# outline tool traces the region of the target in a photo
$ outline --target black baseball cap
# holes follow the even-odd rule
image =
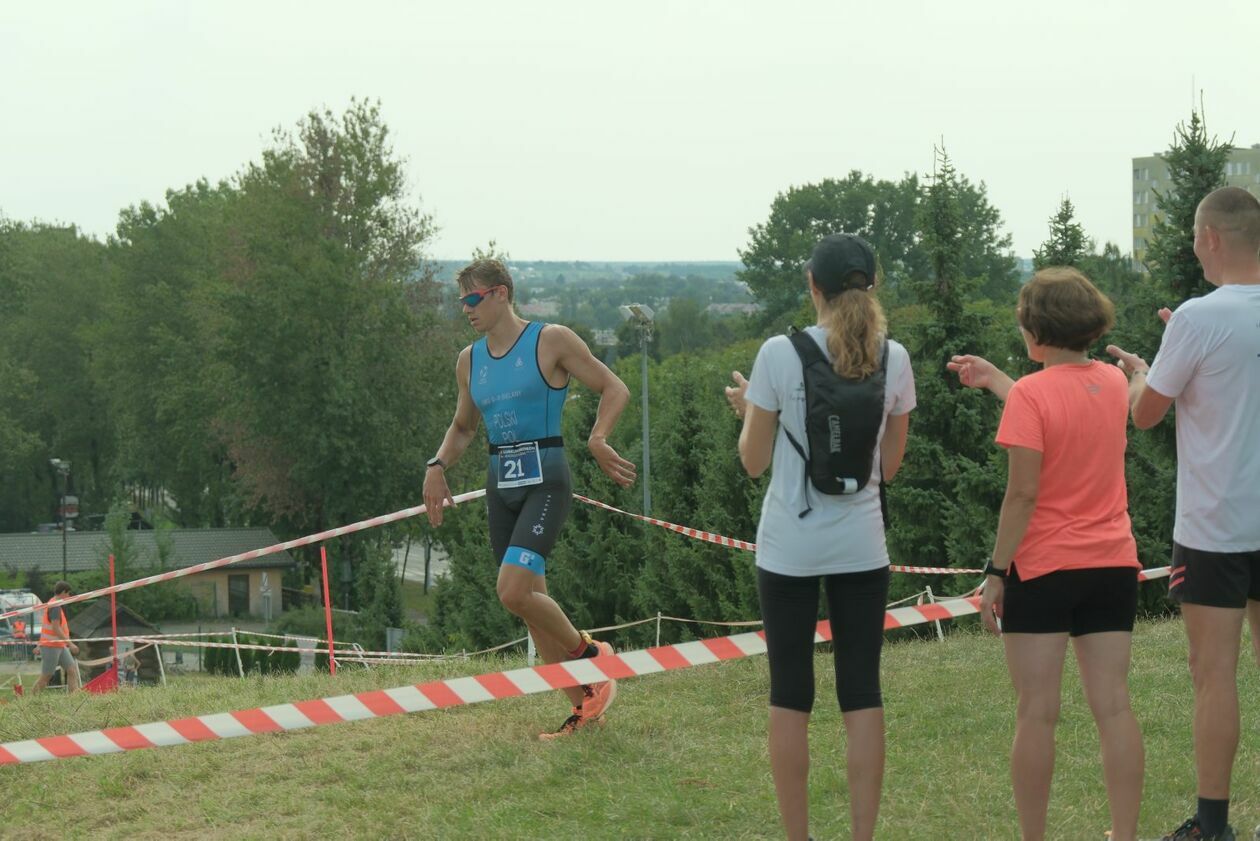
[[[854,234],[829,234],[815,246],[811,258],[805,265],[806,270],[812,273],[816,284],[822,292],[832,295],[851,289],[867,289],[875,283],[876,273],[876,260],[873,248],[866,240]],[[861,272],[866,282],[857,283],[848,279],[853,272]]]

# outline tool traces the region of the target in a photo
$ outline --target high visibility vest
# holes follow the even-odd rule
[[[47,630],[56,626],[50,617],[50,608],[55,607],[58,600],[55,598],[45,605],[42,618],[42,625],[40,645],[45,648],[66,648],[69,635],[68,624],[64,609],[61,610],[59,625],[63,638],[56,638],[49,636]]]
[[[14,631],[13,635],[15,639],[24,640],[26,637],[26,624],[24,620],[18,619],[13,623]]]

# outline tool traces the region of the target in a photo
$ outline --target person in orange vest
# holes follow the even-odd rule
[[[27,637],[26,620],[19,618],[13,620],[13,639],[16,644],[15,656],[20,656],[23,660],[27,659]]]
[[[72,692],[80,689],[80,677],[75,656],[78,652],[78,646],[70,640],[68,622],[63,608],[57,604],[71,594],[71,587],[66,581],[59,581],[54,584],[53,595],[43,610],[40,646],[42,659],[41,674],[32,691],[39,692],[45,688],[58,667],[62,668],[66,679],[67,691]]]

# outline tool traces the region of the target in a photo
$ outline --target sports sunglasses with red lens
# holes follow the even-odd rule
[[[472,292],[457,299],[461,305],[471,308],[476,308],[485,298],[489,297],[489,293],[498,288],[502,288],[502,285],[497,285],[486,289]]]

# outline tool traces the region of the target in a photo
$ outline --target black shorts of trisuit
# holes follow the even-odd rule
[[[1013,568],[1005,583],[1003,599],[1002,627],[1003,633],[1027,633],[1031,634],[1068,633],[1074,637],[1103,632],[1132,632],[1136,615],[1139,571],[1136,567],[1109,567],[1057,571],[1025,581],[1019,579],[1017,569]]]
[[[882,707],[880,664],[890,569],[886,566],[869,571],[798,577],[779,574],[757,567],[757,582],[770,670],[770,705],[807,713],[811,711],[815,695],[814,664],[820,581],[827,598],[827,613],[831,628],[837,699],[842,712]]]
[[[1245,608],[1248,600],[1260,600],[1260,550],[1236,553],[1220,553],[1188,548],[1174,542],[1173,546],[1169,588],[1169,596],[1179,603],[1228,608]]]
[[[546,447],[539,450],[543,481],[537,485],[500,489],[496,487],[498,455],[490,454],[486,488],[486,500],[490,541],[497,562],[501,562],[509,546],[521,547],[546,558],[553,551],[561,529],[572,507],[572,478],[563,448]]]

